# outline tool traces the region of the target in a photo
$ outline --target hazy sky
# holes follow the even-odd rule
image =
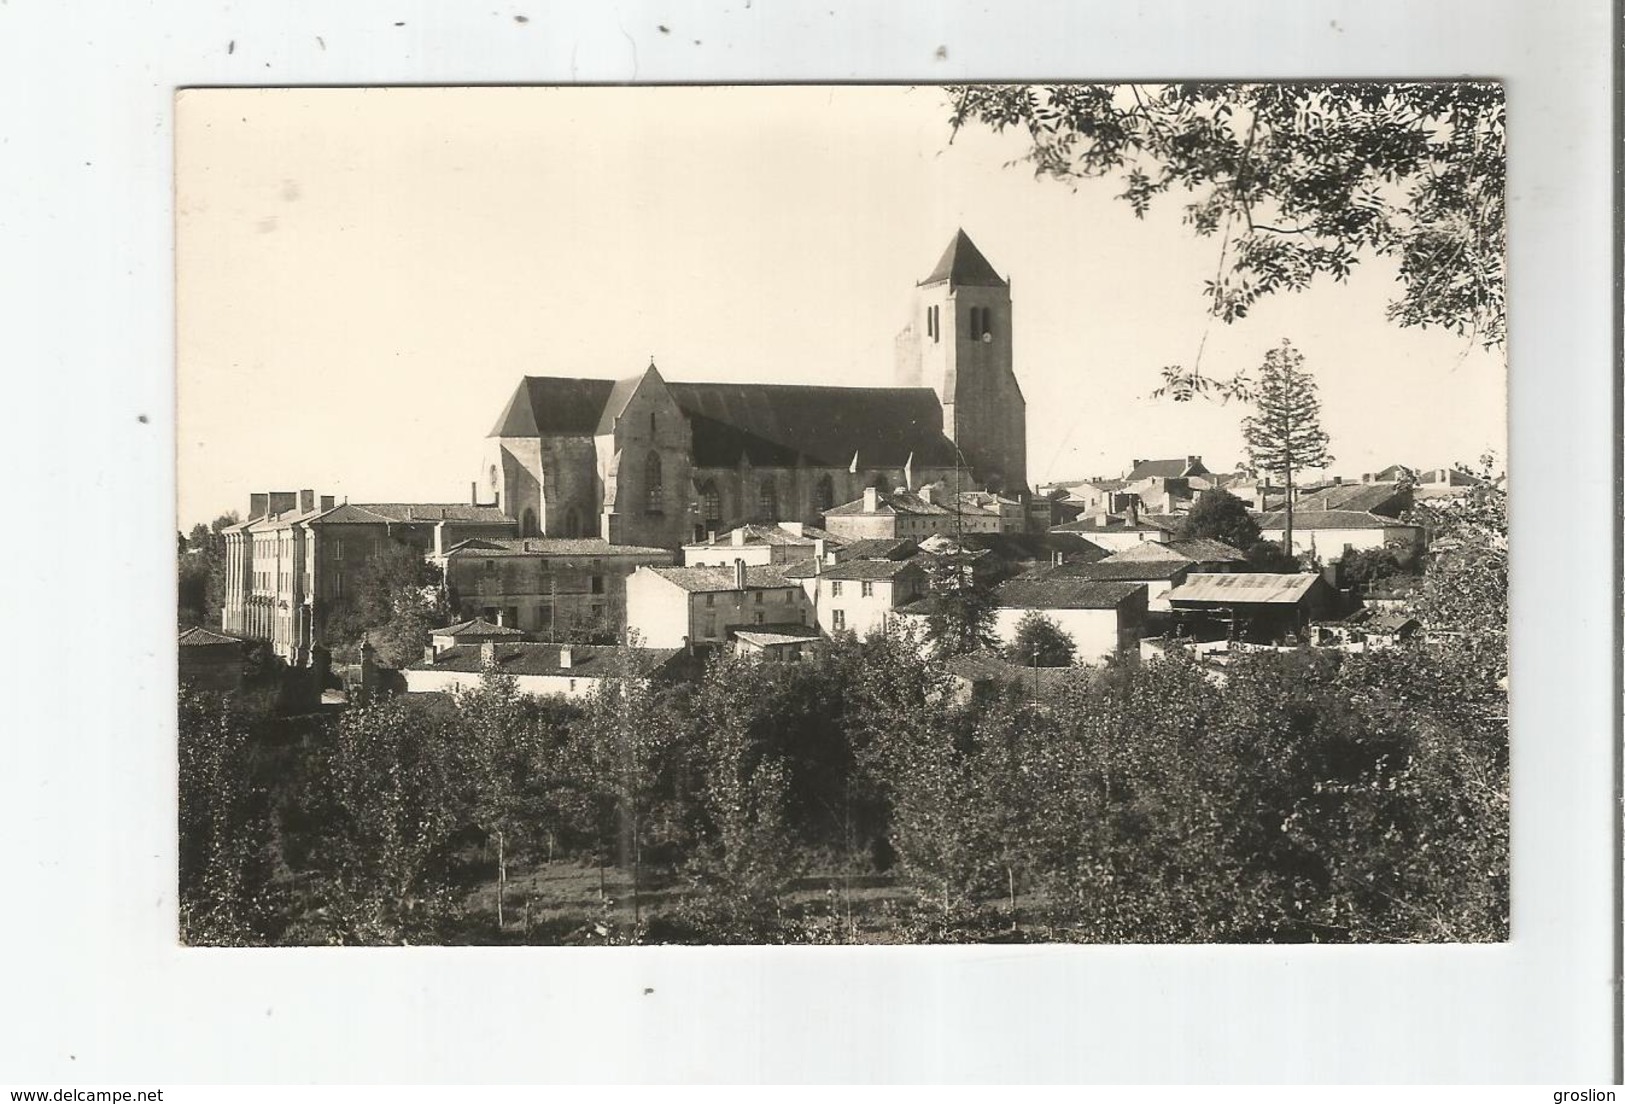
[[[522,375],[625,376],[655,361],[667,379],[872,385],[891,383],[894,335],[909,318],[912,291],[961,225],[1012,284],[1015,368],[1028,405],[1029,477],[1034,481],[1120,473],[1133,458],[1198,454],[1218,470],[1242,457],[1238,407],[1150,400],[1163,364],[1190,364],[1206,335],[1203,370],[1218,375],[1257,364],[1266,350],[1290,336],[1317,377],[1337,472],[1356,475],[1397,461],[1429,467],[1505,449],[1505,362],[1449,334],[1397,329],[1382,314],[1396,287],[1392,267],[1367,261],[1349,282],[1268,300],[1231,327],[1206,317],[1199,289],[1214,274],[1219,241],[1195,238],[1181,225],[1177,196],[1137,222],[1107,180],[1072,188],[1007,164],[1022,153],[1020,138],[968,130],[950,144],[944,95],[938,88],[210,90],[181,94],[177,133],[178,403],[179,514],[183,528],[228,509],[245,510],[251,490],[312,488],[362,501],[464,501],[490,428]]]

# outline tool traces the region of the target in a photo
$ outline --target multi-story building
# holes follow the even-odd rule
[[[956,496],[939,484],[928,484],[913,491],[901,490],[888,492],[873,487],[865,489],[863,497],[826,511],[825,526],[830,533],[845,540],[900,538],[921,540],[931,536],[976,533],[1018,533],[1026,531],[1026,506],[1019,500],[984,492],[963,492]]]
[[[638,644],[653,648],[721,645],[729,639],[729,630],[774,625],[812,625],[809,599],[798,580],[786,577],[782,566],[750,566],[738,561],[731,567],[639,567],[626,582],[627,623]]]
[[[251,495],[249,520],[223,530],[228,578],[221,625],[226,632],[271,643],[275,654],[296,665],[308,664],[312,646],[325,641],[330,615],[356,596],[371,563],[390,550],[402,546],[425,558],[469,537],[511,534],[515,523],[493,507],[462,504],[334,504],[333,498],[305,490],[297,492],[266,492]]]
[[[683,545],[683,566],[728,566],[741,558],[747,565],[758,566],[806,562],[821,558],[829,551],[837,549],[845,543],[825,530],[795,522],[782,522],[777,525],[744,525],[719,535],[709,533],[706,540]]]
[[[460,543],[441,554],[448,600],[458,615],[525,631],[540,640],[613,641],[623,639],[626,626],[626,579],[641,566],[672,565],[674,553],[656,547],[613,545],[599,538],[527,538],[474,538]]]
[[[850,560],[824,567],[817,573],[804,579],[812,593],[817,626],[830,635],[845,631],[863,637],[888,628],[896,610],[925,594],[929,588],[927,575],[916,558],[904,560],[874,559]]]

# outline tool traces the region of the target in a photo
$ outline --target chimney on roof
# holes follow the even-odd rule
[[[330,495],[322,495],[319,500],[320,508],[323,512],[333,510],[335,501],[334,496]]]
[[[732,545],[736,547],[744,546],[747,534],[744,526],[739,526],[732,530],[730,536]]]
[[[1052,561],[1054,565],[1059,566],[1063,564],[1064,560],[1064,554],[1062,550],[1057,549],[1052,552]]]
[[[425,646],[423,650],[423,662],[430,665],[434,665],[437,659],[438,651],[432,644]]]
[[[706,536],[706,543],[712,545],[716,544],[717,537],[717,533],[715,529],[708,529]]]
[[[299,502],[298,509],[301,514],[311,512],[315,510],[316,499],[314,491],[310,489],[303,489],[298,492],[299,496]]]
[[[573,649],[571,645],[567,643],[560,646],[558,664],[561,669],[569,669],[573,667]]]
[[[268,507],[268,493],[250,493],[249,519],[259,518],[266,515]]]
[[[1139,505],[1137,496],[1131,496],[1127,504],[1126,513],[1126,517],[1127,523],[1131,526],[1138,526],[1140,521],[1139,512]]]
[[[1201,464],[1201,457],[1198,455],[1187,455],[1187,469],[1195,468]]]
[[[470,505],[479,505],[477,487],[478,485],[477,481],[471,481],[470,486]]]
[[[734,589],[742,591],[746,589],[746,565],[743,558],[736,558],[733,563],[734,573]]]
[[[778,523],[778,527],[782,530],[798,537],[804,536],[804,523],[800,521],[782,521]]]
[[[268,511],[273,514],[279,514],[295,509],[298,502],[298,493],[293,491],[277,491],[268,493]]]
[[[935,503],[935,488],[931,485],[927,484],[920,487],[918,491],[919,498],[924,504],[931,505]]]
[[[826,542],[824,538],[814,538],[814,563],[822,561],[826,553]]]
[[[878,489],[872,486],[864,488],[863,501],[863,512],[868,513],[876,513],[879,509]]]
[[[496,663],[496,646],[494,641],[486,641],[481,643],[480,648],[481,663],[483,667],[494,667]]]

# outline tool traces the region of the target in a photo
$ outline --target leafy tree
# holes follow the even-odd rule
[[[261,779],[248,722],[226,696],[180,688],[178,761],[180,931],[183,941],[195,945],[239,945],[265,943],[274,937],[279,903],[273,895],[274,833],[267,790]]]
[[[232,512],[218,516],[210,525],[195,524],[187,537],[179,535],[178,562],[178,623],[181,628],[201,625],[216,629],[220,628],[226,590],[225,546],[221,530],[238,522],[238,514]]]
[[[1218,271],[1202,290],[1210,313],[1228,323],[1244,316],[1263,295],[1306,289],[1317,274],[1342,281],[1362,258],[1379,257],[1397,261],[1402,292],[1388,307],[1388,318],[1402,326],[1440,326],[1494,349],[1505,338],[1505,104],[1502,86],[1492,83],[1357,83],[981,86],[950,87],[953,129],[979,122],[997,131],[1022,129],[1032,145],[1025,158],[1038,176],[1066,181],[1115,176],[1130,210],[1141,219],[1167,193],[1184,198],[1183,219],[1198,236],[1217,239]],[[1213,386],[1196,368],[1164,372],[1175,399],[1186,399]]]
[[[1342,566],[1345,581],[1354,586],[1369,587],[1397,577],[1419,575],[1421,570],[1421,549],[1413,543],[1365,549],[1347,549],[1339,561]]]
[[[1178,539],[1202,538],[1220,540],[1245,553],[1261,540],[1260,529],[1245,501],[1223,488],[1215,488],[1200,495],[1181,521],[1177,534]]]
[[[1308,467],[1324,467],[1334,459],[1328,450],[1329,438],[1319,424],[1319,401],[1314,378],[1303,369],[1303,356],[1284,339],[1281,346],[1266,353],[1252,400],[1256,412],[1242,421],[1242,430],[1251,461],[1259,471],[1280,476],[1285,486],[1285,521],[1282,547],[1290,554],[1293,550],[1292,530],[1293,512],[1293,476]]]
[[[994,602],[986,581],[976,575],[973,558],[962,550],[933,555],[925,563],[933,601],[927,620],[927,637],[942,656],[962,654],[996,646],[996,638],[993,628]]]
[[[405,699],[387,699],[346,711],[318,770],[327,792],[318,801],[331,815],[322,846],[315,851],[320,907],[312,923],[317,936],[335,944],[387,944],[438,939],[458,911],[451,894],[454,833],[469,819],[458,757],[445,722]]]
[[[1294,573],[1300,570],[1301,565],[1297,557],[1287,554],[1281,545],[1272,541],[1260,540],[1249,548],[1245,553],[1248,564],[1252,571],[1270,573]]]
[[[783,899],[801,865],[787,818],[790,771],[786,762],[767,747],[759,731],[763,683],[773,678],[767,665],[725,655],[712,661],[693,704],[695,754],[701,777],[700,802],[705,826],[685,868],[698,893],[694,912],[707,936],[719,941],[758,940],[776,931]]]
[[[1049,667],[1066,667],[1072,664],[1075,654],[1075,641],[1052,620],[1039,611],[1031,610],[1022,616],[1016,627],[1014,638],[1006,650],[1006,656],[1011,664]]]
[[[442,576],[439,567],[425,559],[420,550],[410,544],[388,541],[374,554],[359,574],[353,593],[334,601],[324,627],[325,640],[337,655],[350,657],[363,639],[370,640],[384,664],[400,667],[420,659],[429,630],[447,624],[451,615],[441,588]]]

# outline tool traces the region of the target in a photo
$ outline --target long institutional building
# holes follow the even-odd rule
[[[625,579],[637,566],[675,562],[680,548],[743,524],[824,524],[826,513],[875,503],[874,490],[982,489],[1009,501],[1027,497],[1025,402],[1013,368],[1010,285],[960,230],[915,292],[911,318],[897,338],[894,386],[869,388],[667,381],[654,365],[623,379],[524,377],[496,421],[470,502],[457,504],[337,503],[308,491],[255,494],[246,521],[224,531],[229,572],[223,622],[226,632],[272,642],[278,654],[299,665],[324,638],[329,619],[361,585],[370,561],[394,544],[406,544],[447,567],[447,586],[461,613],[543,634],[579,625],[611,625],[625,613]]]

